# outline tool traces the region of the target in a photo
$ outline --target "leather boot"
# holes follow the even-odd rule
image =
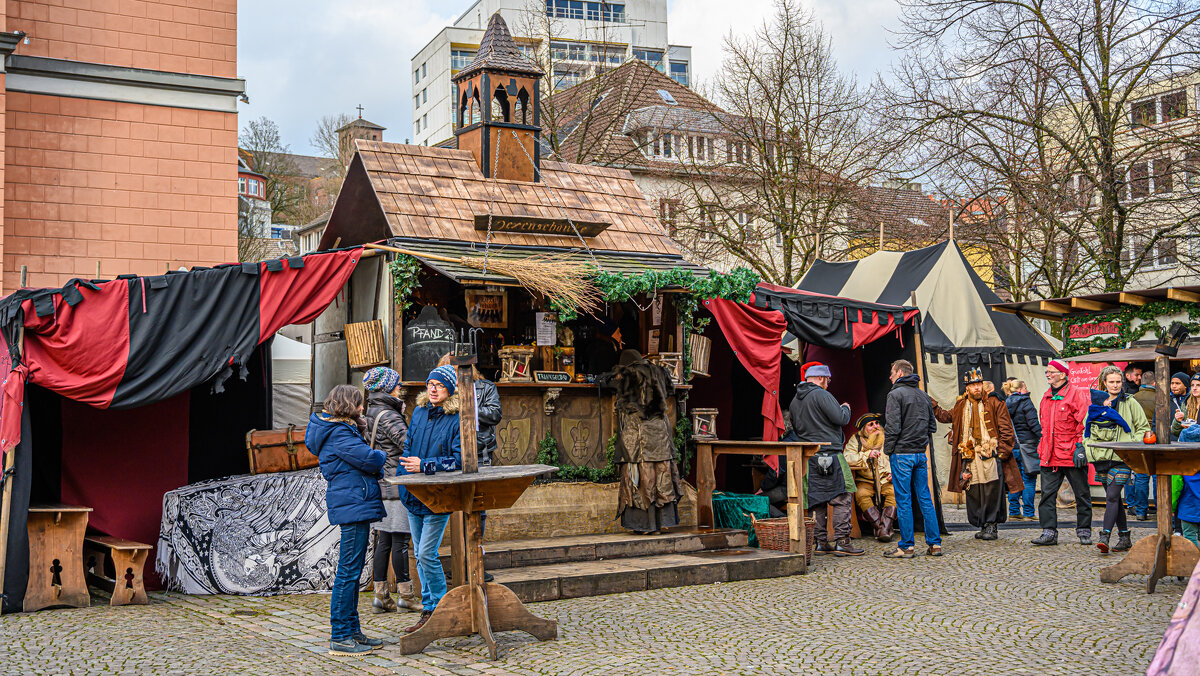
[[[390,597],[387,580],[382,581],[374,581],[374,597],[372,601],[372,613],[396,612],[397,608],[397,603]]]
[[[404,629],[405,633],[412,633],[420,629],[428,620],[432,614],[432,611],[428,611],[422,610],[421,614],[416,624],[413,625]]]
[[[1057,530],[1051,529],[1044,529],[1039,537],[1031,541],[1032,544],[1041,546],[1054,545],[1058,545],[1058,535]]]
[[[414,588],[414,584],[410,581],[397,583],[397,594],[398,598],[397,603],[398,608],[416,611],[422,610],[422,603],[420,589]]]
[[[1102,554],[1108,554],[1110,550],[1109,546],[1109,542],[1111,535],[1111,531],[1102,529],[1098,533],[1096,545]]]
[[[834,555],[839,557],[844,556],[858,556],[864,554],[864,550],[853,545],[851,539],[847,537],[839,539],[834,550]]]
[[[813,553],[816,555],[823,555],[832,553],[835,551],[835,547],[827,541],[822,542],[816,542],[814,545],[814,549]]]
[[[1076,530],[1080,545],[1089,546],[1092,544],[1092,537],[1091,528],[1086,529],[1078,529]]]
[[[993,541],[998,539],[997,526],[995,523],[984,524],[983,531],[983,535],[982,539],[986,541]]]
[[[897,511],[895,506],[885,507],[882,512],[882,519],[884,526],[884,531],[881,538],[877,538],[884,542],[890,542],[894,535],[894,530],[897,518]]]
[[[1132,546],[1130,530],[1125,530],[1123,531],[1118,531],[1118,539],[1112,548],[1112,551],[1124,551],[1129,550]]]
[[[864,511],[864,515],[873,523],[876,538],[883,542],[882,535],[884,529],[883,518],[878,508],[873,506]]]

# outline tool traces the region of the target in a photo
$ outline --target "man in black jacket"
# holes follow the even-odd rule
[[[805,489],[806,507],[812,509],[816,523],[814,552],[819,554],[832,553],[838,556],[855,556],[863,554],[863,550],[854,546],[850,539],[853,502],[850,493],[855,491],[853,476],[843,454],[844,436],[842,428],[850,422],[851,412],[848,403],[839,403],[827,390],[831,377],[829,366],[811,361],[802,368],[804,382],[799,385],[789,411],[795,431],[800,441],[823,442],[827,444],[810,460],[805,477]],[[829,541],[827,506],[831,508],[836,546],[831,545]]]
[[[914,495],[923,518],[928,556],[942,556],[942,549],[937,514],[929,489],[926,450],[936,426],[930,397],[918,388],[919,380],[911,363],[905,360],[898,360],[892,364],[890,376],[893,386],[886,399],[884,453],[888,455],[892,469],[893,481],[901,538],[895,550],[884,556],[890,558],[913,558],[915,541],[913,503]]]

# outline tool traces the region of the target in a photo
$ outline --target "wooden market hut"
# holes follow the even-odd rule
[[[449,351],[449,340],[461,340],[470,326],[482,330],[474,336],[483,374],[499,382],[504,418],[498,431],[498,464],[532,463],[537,457],[539,444],[548,434],[559,441],[560,458],[571,465],[603,467],[608,438],[613,434],[611,404],[586,377],[609,369],[613,363],[589,358],[588,347],[615,332],[620,346],[648,354],[680,355],[686,339],[668,289],[637,295],[630,302],[606,304],[603,318],[583,317],[563,324],[574,331],[573,347],[561,335],[553,349],[542,344],[535,323],[550,304],[506,276],[460,263],[462,257],[494,260],[558,252],[605,271],[629,276],[680,269],[707,276],[708,270],[684,260],[680,247],[670,239],[628,170],[542,160],[541,155],[540,70],[520,55],[501,17],[494,15],[474,61],[456,75],[456,149],[359,140],[319,247],[326,249],[381,241],[414,253],[421,266],[406,311],[387,301],[389,277],[381,262],[361,266],[349,285],[348,302],[332,311],[341,315],[317,327],[315,361],[327,365],[326,353],[342,354],[338,324],[380,320],[393,364],[414,397],[437,355]],[[585,382],[561,382],[499,377],[505,346],[539,344],[527,369],[562,373],[573,368]],[[352,377],[347,372],[321,373],[328,366],[318,366],[313,385],[317,393]],[[562,357],[574,348],[575,364]],[[429,336],[441,336],[432,348]]]

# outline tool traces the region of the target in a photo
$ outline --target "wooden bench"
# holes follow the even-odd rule
[[[85,537],[84,552],[84,565],[89,583],[112,592],[110,605],[148,604],[148,600],[143,581],[143,569],[150,550],[150,545],[108,536],[91,535]]]

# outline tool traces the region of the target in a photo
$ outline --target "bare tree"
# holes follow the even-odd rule
[[[347,135],[337,133],[341,129],[356,119],[351,115],[344,113],[321,116],[309,142],[318,156],[340,160],[337,170],[337,179],[339,183],[344,178],[347,167],[354,152],[353,140]]]
[[[1021,289],[1043,282],[1052,293],[1068,295],[1094,279],[1107,290],[1120,290],[1148,264],[1171,260],[1179,240],[1189,235],[1198,204],[1181,169],[1197,156],[1196,127],[1186,119],[1192,102],[1173,93],[1195,69],[1200,3],[1188,0],[905,0],[900,46],[908,51],[890,93],[894,118],[917,138],[949,184],[1003,206],[1002,246]],[[1021,251],[1034,243],[1032,257]]]
[[[239,196],[238,203],[238,261],[243,262],[250,262],[263,260],[268,257],[270,244],[269,239],[265,237],[257,220],[252,203],[248,199]]]
[[[265,197],[270,203],[273,216],[276,220],[285,221],[293,218],[308,204],[307,187],[300,176],[288,146],[282,142],[278,127],[275,122],[264,116],[246,123],[239,136],[239,146],[251,168],[265,177]]]
[[[724,63],[713,84],[714,96],[726,112],[710,114],[706,125],[692,120],[643,143],[670,143],[686,176],[679,184],[675,227],[680,239],[694,251],[746,264],[768,282],[793,285],[817,258],[843,258],[854,242],[873,235],[874,227],[861,223],[850,208],[859,190],[878,174],[889,145],[881,134],[873,133],[870,111],[871,92],[838,70],[829,38],[814,17],[795,0],[777,0],[773,17],[750,36],[726,38]],[[708,125],[713,133],[700,133]]]

